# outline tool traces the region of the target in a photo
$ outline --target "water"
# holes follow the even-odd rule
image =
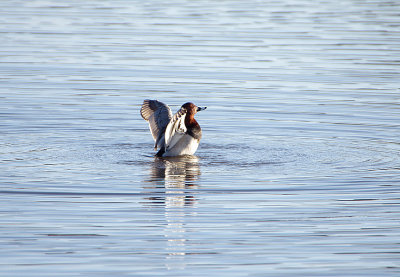
[[[398,276],[400,272],[399,176],[400,162],[399,20],[400,6],[396,1],[191,1],[176,1],[3,1],[0,5],[1,66],[0,97],[1,164],[0,271],[3,276],[252,276]],[[187,100],[209,108],[196,116],[203,130],[203,138],[196,157],[155,159],[151,135],[139,112],[142,101],[147,98],[162,100],[176,110]]]

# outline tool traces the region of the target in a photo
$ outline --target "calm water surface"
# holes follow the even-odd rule
[[[0,3],[0,185],[1,204],[0,209],[0,272],[2,276],[211,276],[399,276],[400,272],[400,89],[400,4],[395,1],[328,0],[312,1],[77,1],[17,1]],[[147,98],[159,99],[177,110],[186,100],[209,108],[196,116],[203,130],[203,138],[196,157],[155,159],[151,135],[139,112],[142,101]]]

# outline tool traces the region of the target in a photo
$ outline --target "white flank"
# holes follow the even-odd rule
[[[199,145],[199,140],[195,139],[191,136],[187,134],[185,134],[185,135],[181,137],[179,141],[171,148],[169,148],[163,156],[172,156],[189,155],[193,155],[196,151]]]

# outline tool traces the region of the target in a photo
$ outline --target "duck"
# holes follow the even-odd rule
[[[147,99],[144,100],[140,110],[140,114],[144,120],[148,121],[151,133],[155,142],[154,148],[157,152],[155,157],[170,157],[188,155],[194,155],[198,148],[202,135],[202,131],[197,121],[195,120],[194,115],[198,112],[206,109],[208,107],[199,107],[191,102],[188,102],[182,105],[180,109],[173,115],[169,106],[159,101]]]

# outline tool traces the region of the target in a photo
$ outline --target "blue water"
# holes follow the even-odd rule
[[[400,59],[399,4],[394,1],[186,1],[122,1],[10,1],[0,3],[0,230],[0,275],[8,276],[399,276],[400,272],[400,173]],[[142,100],[157,99],[170,105],[173,111],[189,100],[208,109],[195,115],[203,130],[203,138],[195,157],[155,159],[151,134],[139,112]]]

